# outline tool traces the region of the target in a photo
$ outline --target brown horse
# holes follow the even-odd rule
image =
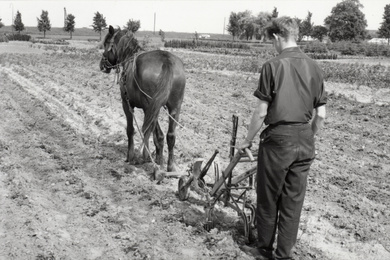
[[[126,161],[131,162],[134,158],[134,142],[133,137],[134,133],[133,118],[134,107],[141,108],[144,112],[144,120],[142,128],[144,140],[143,158],[146,160],[150,154],[149,149],[149,139],[152,132],[154,143],[156,147],[156,164],[163,166],[163,157],[164,135],[158,122],[158,116],[161,107],[166,107],[169,113],[169,126],[166,138],[169,152],[167,166],[167,171],[175,171],[174,148],[176,137],[175,131],[177,124],[184,95],[186,81],[184,71],[183,63],[178,57],[166,51],[158,50],[136,53],[142,49],[133,35],[126,30],[114,29],[111,25],[108,32],[103,41],[104,47],[104,52],[100,64],[100,70],[106,73],[110,73],[111,69],[122,70],[120,83],[120,87],[123,107],[127,120],[128,152]]]

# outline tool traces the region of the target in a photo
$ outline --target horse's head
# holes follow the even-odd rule
[[[116,67],[120,64],[129,59],[136,53],[142,49],[139,45],[137,40],[134,36],[132,32],[128,30],[122,30],[118,29],[116,30],[111,26],[109,26],[109,30],[102,43],[104,50],[100,64],[100,70],[106,73],[110,73],[111,69]]]
[[[116,67],[120,64],[132,59],[133,55],[142,49],[138,43],[132,32],[128,30],[122,30],[118,29],[116,30],[110,25],[109,30],[102,43],[104,50],[102,58],[100,64],[100,70],[106,73],[110,73],[111,69]]]
[[[120,29],[114,30],[114,29],[110,24],[109,29],[109,30],[102,43],[104,50],[101,61],[100,62],[100,69],[101,71],[106,73],[110,73],[111,69],[115,67],[117,65],[118,61],[118,54],[116,45],[119,40],[118,37],[118,32],[120,32]]]

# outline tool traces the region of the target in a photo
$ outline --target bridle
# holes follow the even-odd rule
[[[103,53],[102,58],[102,64],[105,69],[111,69],[115,68],[117,69],[119,68],[119,64],[113,65],[109,62],[109,61],[104,55]]]
[[[124,68],[128,66],[125,65],[128,61],[132,62],[132,67],[133,77],[137,87],[138,87],[139,91],[143,93],[144,95],[150,99],[152,99],[152,97],[151,97],[141,89],[137,80],[134,73],[136,69],[136,60],[139,54],[135,53],[134,53],[128,58],[120,62],[118,62],[114,65],[110,63],[110,62],[105,55],[105,51],[102,56],[102,63],[105,69],[115,69],[116,75],[115,80],[118,85],[119,81],[121,81],[124,86],[126,80],[125,71],[128,69]],[[114,50],[114,45],[113,45],[106,51],[108,52],[112,52],[115,56],[116,48]],[[121,78],[118,78],[121,76],[119,76],[121,68],[119,67],[122,65],[124,66]],[[116,34],[120,31],[117,31],[112,37],[111,39],[115,39]]]
[[[117,74],[118,73],[120,69],[119,70],[120,63],[114,64],[116,65],[111,64],[107,57],[105,55],[106,52],[112,52],[114,56],[115,54],[114,48],[114,44],[111,44],[113,45],[109,47],[109,50],[105,51],[102,55],[102,63],[105,69],[116,69]],[[114,33],[114,34],[111,38],[113,41],[120,30]]]

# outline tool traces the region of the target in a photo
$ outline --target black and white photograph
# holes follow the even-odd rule
[[[386,0],[82,0],[0,0],[0,260],[316,260],[390,260],[390,3]]]

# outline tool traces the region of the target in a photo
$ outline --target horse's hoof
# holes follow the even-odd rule
[[[161,167],[162,167],[164,163],[163,162],[162,158],[156,158],[155,163]]]
[[[176,172],[177,170],[177,168],[175,164],[171,164],[173,165],[168,165],[167,170],[169,172]]]

